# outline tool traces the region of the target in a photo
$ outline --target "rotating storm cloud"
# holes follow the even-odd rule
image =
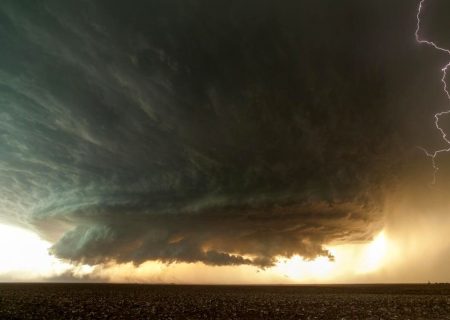
[[[411,54],[411,29],[393,29],[396,14],[413,23],[416,5],[390,4],[392,10],[386,14],[379,1],[350,1],[344,4],[333,1],[249,1],[244,3],[223,1],[138,1],[131,3],[104,0],[68,2],[49,0],[28,2],[2,1],[0,10],[0,222],[32,230],[49,244],[52,256],[77,265],[145,265],[153,261],[164,263],[267,269],[284,268],[280,259],[337,263],[338,251],[350,257],[349,248],[339,251],[342,245],[354,246],[370,242],[383,244],[389,196],[418,169],[404,169],[411,160],[427,173],[422,156],[414,153],[418,142],[429,145],[432,128],[421,137],[405,122],[421,118],[424,106],[418,103],[411,109],[409,90],[415,83],[404,84],[409,75],[397,61],[399,53],[417,60],[419,53]],[[429,60],[413,72],[427,73]],[[432,85],[421,93],[433,92]]]

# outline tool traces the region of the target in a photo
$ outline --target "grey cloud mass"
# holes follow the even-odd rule
[[[385,16],[378,1],[284,1],[5,1],[0,6],[0,220],[32,228],[54,243],[51,252],[60,257],[93,264],[111,260],[140,263],[147,260],[201,262],[213,265],[251,264],[263,267],[272,265],[276,256],[301,255],[308,258],[331,255],[322,247],[327,243],[369,240],[382,226],[383,192],[396,181],[403,150],[418,141],[405,141],[404,115],[410,106],[401,102],[401,77],[387,79],[400,58],[389,60],[384,51],[407,28],[391,31],[391,17],[415,5],[398,4]]]

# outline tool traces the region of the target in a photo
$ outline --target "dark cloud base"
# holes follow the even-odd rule
[[[310,259],[330,255],[322,246],[330,242],[368,240],[382,223],[383,195],[397,177],[404,134],[399,128],[404,113],[392,109],[392,83],[387,78],[395,64],[384,55],[385,47],[373,45],[391,29],[389,22],[403,7],[398,4],[386,15],[377,1],[347,1],[345,5],[332,1],[251,1],[137,1],[130,3],[111,1],[49,1],[3,1],[0,5],[0,171],[2,219],[34,228],[46,238],[57,240],[51,251],[58,256],[77,261],[97,263],[111,260],[140,263],[147,260],[201,262],[214,265],[252,264],[263,267],[272,265],[276,256],[298,254]]]
[[[156,214],[152,212],[144,213],[137,212],[127,213],[128,208],[114,209],[96,213],[93,223],[85,223],[66,233],[63,237],[53,248],[53,252],[62,257],[93,264],[108,262],[111,258],[117,262],[129,262],[141,263],[147,260],[160,260],[166,262],[182,261],[189,262],[201,261],[207,264],[220,265],[252,264],[264,267],[273,265],[275,256],[280,255],[288,257],[299,253],[309,260],[319,255],[332,257],[330,253],[322,248],[321,244],[331,241],[359,241],[366,240],[381,226],[374,224],[373,218],[368,218],[366,214],[360,214],[368,208],[358,208],[351,204],[316,204],[308,208],[303,204],[229,207],[223,206],[209,207],[196,212],[191,211]],[[115,216],[111,211],[118,211]]]

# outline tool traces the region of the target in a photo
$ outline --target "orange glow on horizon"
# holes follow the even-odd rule
[[[299,256],[294,256],[289,259],[280,257],[274,269],[274,270],[295,281],[302,282],[329,282],[352,277],[362,274],[367,274],[375,272],[384,265],[386,256],[388,252],[388,240],[383,230],[371,242],[364,244],[348,244],[326,247],[334,255],[335,260],[331,261],[326,257],[320,257],[310,261],[306,260]]]
[[[69,271],[76,277],[87,275],[96,280],[111,282],[167,283],[273,283],[318,283],[345,282],[361,274],[368,274],[376,272],[384,265],[388,251],[388,240],[384,232],[377,235],[369,244],[349,244],[326,247],[335,257],[335,261],[331,261],[326,257],[321,257],[308,261],[297,255],[290,258],[279,257],[275,266],[263,270],[253,266],[208,266],[201,263],[178,263],[166,264],[156,261],[149,261],[137,266],[130,263],[117,264],[112,262],[107,264],[94,266],[76,266],[56,258],[47,252],[51,244],[41,239],[35,234],[19,228],[4,225],[0,225],[0,275],[11,275],[11,281],[23,281],[44,280],[49,277],[56,276]]]

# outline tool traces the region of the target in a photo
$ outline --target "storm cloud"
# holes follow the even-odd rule
[[[400,9],[413,7],[396,5],[389,14],[383,13],[378,1],[232,1],[5,1],[0,4],[0,216],[3,221],[32,228],[55,243],[51,252],[62,258],[93,264],[109,261],[142,263],[147,260],[198,262],[214,265],[250,264],[264,267],[273,265],[276,257],[298,254],[308,259],[331,254],[323,248],[326,243],[369,240],[382,226],[384,193],[397,180],[403,149],[415,142],[404,141],[405,133],[399,126],[405,118],[399,97],[395,100],[400,110],[393,110],[393,96],[398,94],[387,79],[398,58],[392,61],[383,53],[401,30],[392,33],[390,20]]]

